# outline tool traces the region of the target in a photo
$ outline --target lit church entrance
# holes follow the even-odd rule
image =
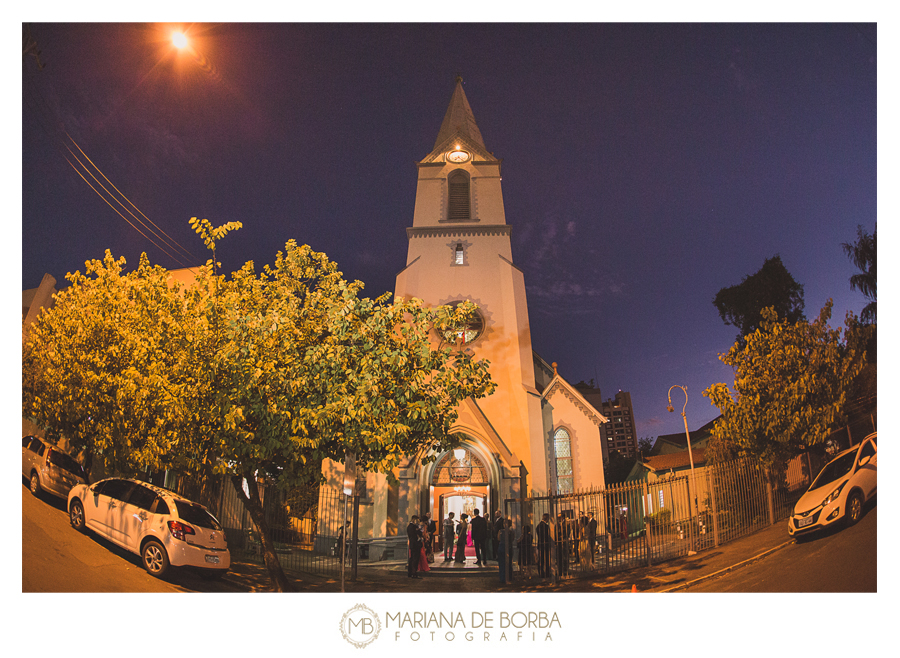
[[[430,506],[433,517],[437,523],[440,549],[435,548],[435,552],[443,551],[443,521],[450,512],[454,512],[454,521],[458,523],[462,514],[466,514],[470,522],[476,508],[483,517],[490,509],[491,495],[490,470],[479,455],[464,446],[447,453],[436,462],[431,479],[430,494]],[[475,557],[470,539],[467,543],[467,557]]]

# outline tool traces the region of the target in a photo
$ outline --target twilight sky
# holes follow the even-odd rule
[[[204,262],[208,256],[187,223],[192,216],[245,225],[221,244],[220,259],[230,272],[251,259],[261,268],[292,238],[328,254],[348,277],[363,280],[371,297],[393,289],[395,276],[404,266],[416,188],[416,163],[432,149],[458,72],[488,149],[503,160],[503,191],[515,262],[525,274],[534,349],[571,382],[594,380],[608,399],[619,389],[632,392],[639,438],[683,431],[680,413],[666,413],[666,392],[673,383],[686,386],[691,431],[718,415],[701,391],[715,382],[733,383],[732,371],[717,360],[737,334],[720,319],[711,301],[720,288],[738,283],[776,253],[805,291],[807,317],[813,318],[830,297],[835,303],[832,326],[841,325],[848,310],[858,314],[867,300],[848,285],[855,270],[840,245],[855,240],[858,223],[871,233],[876,223],[876,27],[872,24],[185,24],[195,52],[175,51],[169,38],[173,24],[35,24],[30,25],[45,69],[26,57],[22,71],[22,288],[36,287],[48,272],[64,287],[65,275],[109,249],[135,266],[141,252],[170,269]],[[93,165],[175,244],[145,238],[107,205],[69,165],[67,146]],[[672,400],[679,411],[685,399],[676,389]]]

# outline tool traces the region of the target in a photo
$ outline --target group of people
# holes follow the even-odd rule
[[[461,513],[458,522],[453,511],[442,522],[442,542],[445,562],[454,561],[458,563],[465,563],[467,545],[473,546],[476,560],[476,566],[486,565],[489,558],[502,562],[501,553],[507,555],[505,544],[506,537],[502,530],[508,526],[501,512],[497,511],[493,521],[488,520],[487,515],[481,517],[480,510],[474,509],[471,518],[465,513]],[[430,512],[426,512],[421,517],[413,515],[407,528],[409,545],[408,578],[418,578],[418,571],[430,571],[429,563],[433,561],[433,550],[436,527],[435,521],[431,520]]]
[[[537,528],[537,553],[538,573],[540,577],[549,577],[551,573],[551,552],[555,545],[557,566],[560,575],[567,575],[569,571],[570,558],[574,556],[580,563],[583,569],[590,568],[594,563],[597,546],[597,522],[592,512],[586,513],[582,512],[578,518],[559,514],[555,527],[551,528],[552,521],[549,513],[545,513]]]
[[[431,570],[429,564],[434,562],[433,550],[436,525],[431,518],[430,512],[426,512],[422,517],[416,516],[411,517],[407,530],[409,548],[407,574],[409,578],[419,578],[418,571],[426,572]]]
[[[463,512],[457,522],[453,511],[442,521],[442,538],[444,561],[465,562],[467,545],[473,545],[477,566],[486,565],[489,559],[498,561],[501,584],[507,582],[511,577],[514,552],[517,556],[521,571],[530,574],[536,562],[539,577],[551,576],[551,551],[556,550],[556,563],[560,575],[568,575],[571,557],[575,557],[584,568],[589,568],[594,562],[597,545],[597,522],[592,513],[582,513],[577,517],[560,514],[555,523],[546,512],[533,533],[530,524],[524,524],[521,536],[516,541],[511,522],[498,510],[492,521],[475,509],[471,517]],[[421,516],[413,516],[407,528],[409,545],[408,578],[418,578],[418,571],[430,571],[429,563],[434,561],[433,551],[436,525],[428,512]]]

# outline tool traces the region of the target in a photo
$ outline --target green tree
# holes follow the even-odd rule
[[[432,336],[466,323],[475,306],[425,308],[419,300],[361,299],[362,283],[346,281],[328,257],[291,241],[258,276],[250,262],[229,279],[217,273],[214,260],[199,270],[195,284],[186,290],[165,284],[164,269],[146,267],[155,277],[144,302],[135,305],[127,293],[134,275],[122,275],[123,260],[90,265],[91,278],[76,275],[78,294],[59,295],[55,306],[40,316],[29,336],[26,368],[33,382],[23,397],[24,413],[61,434],[77,430],[76,443],[93,450],[117,471],[135,474],[147,468],[170,468],[202,478],[214,472],[229,477],[260,534],[266,566],[277,590],[288,589],[263,513],[258,481],[263,478],[285,489],[308,484],[325,457],[341,461],[352,452],[360,468],[390,474],[404,454],[424,454],[454,445],[450,434],[459,401],[493,392],[487,363],[452,345],[432,342]],[[206,220],[192,220],[192,224],[214,254],[216,242],[237,225],[214,228]],[[73,384],[83,386],[60,412],[50,408]],[[98,340],[56,341],[61,336],[82,334],[85,320]],[[50,353],[60,366],[45,368]],[[56,398],[42,392],[55,386]]]
[[[780,256],[777,255],[766,260],[760,270],[753,274],[745,277],[740,284],[720,289],[714,298],[713,302],[725,324],[737,327],[740,331],[737,340],[741,344],[746,337],[760,327],[763,320],[762,311],[767,308],[773,308],[779,316],[791,322],[796,322],[804,319],[804,309],[803,286],[797,283],[782,263]]]
[[[167,270],[152,266],[143,255],[136,270],[124,274],[125,259],[114,259],[108,250],[104,259],[86,262],[86,273],[67,274],[71,286],[57,294],[55,306],[38,317],[23,346],[23,416],[31,417],[53,435],[65,436],[76,451],[84,451],[88,468],[96,455],[110,467],[135,474],[160,463],[178,437],[176,413],[169,384],[173,370],[177,368],[190,319],[182,299],[169,287]]]
[[[649,437],[642,437],[638,442],[638,450],[645,459],[648,456],[653,446],[653,440]]]
[[[842,243],[842,247],[847,255],[860,272],[850,277],[851,289],[860,291],[867,299],[871,300],[862,310],[860,318],[863,322],[876,323],[877,273],[876,263],[877,251],[876,241],[877,227],[870,236],[860,224],[857,230],[857,241],[853,244]]]
[[[768,465],[776,465],[823,441],[831,430],[842,422],[851,384],[865,364],[864,346],[869,329],[860,325],[853,314],[847,315],[844,333],[828,325],[833,305],[830,299],[814,322],[781,320],[773,309],[764,309],[762,327],[747,336],[744,346],[737,343],[719,359],[733,368],[735,373],[734,391],[722,382],[707,388],[703,393],[723,414],[712,430],[713,438],[706,456],[721,459],[750,454]]]
[[[604,479],[607,484],[611,484],[625,482],[634,465],[637,460],[629,459],[617,450],[611,450],[609,454],[608,458],[604,460]]]

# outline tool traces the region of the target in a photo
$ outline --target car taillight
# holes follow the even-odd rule
[[[194,535],[195,533],[194,529],[191,526],[172,520],[167,523],[171,533],[176,539],[185,540],[185,535]]]

